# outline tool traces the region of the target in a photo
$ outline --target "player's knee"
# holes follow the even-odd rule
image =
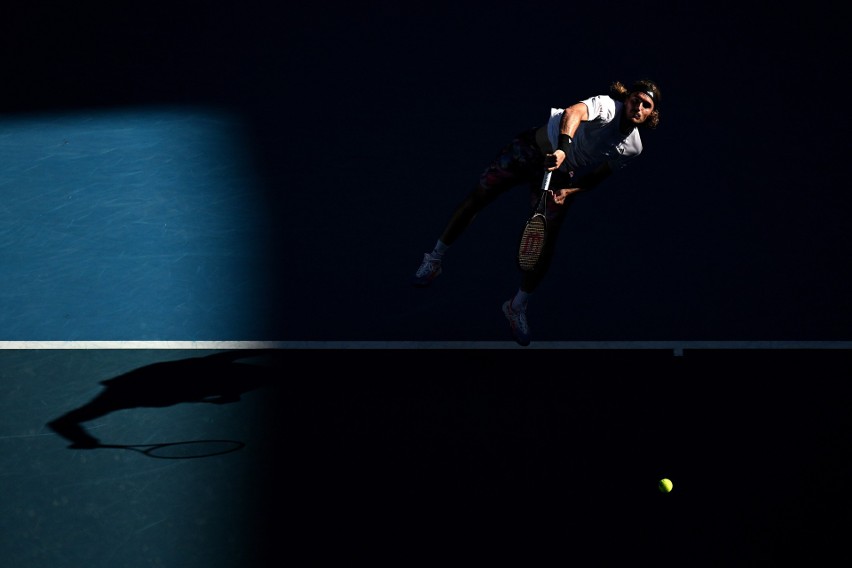
[[[470,191],[462,204],[462,208],[473,213],[477,213],[491,202],[495,198],[486,187],[478,186]]]
[[[494,201],[502,192],[496,189],[478,184],[471,192],[469,197],[471,198],[473,202],[481,208]]]

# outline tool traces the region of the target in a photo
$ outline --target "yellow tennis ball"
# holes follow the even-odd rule
[[[671,480],[667,478],[664,478],[659,481],[658,486],[660,491],[664,493],[670,493],[673,487],[673,484]]]

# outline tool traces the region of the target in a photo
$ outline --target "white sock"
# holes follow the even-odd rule
[[[531,294],[519,289],[512,301],[511,307],[513,311],[517,312],[526,311],[529,299]]]
[[[436,244],[431,254],[432,257],[438,259],[442,259],[443,255],[446,253],[450,246],[444,243],[439,239]]]

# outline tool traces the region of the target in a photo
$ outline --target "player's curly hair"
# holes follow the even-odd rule
[[[652,94],[654,101],[654,108],[649,117],[642,125],[653,130],[659,125],[660,117],[659,107],[661,100],[661,93],[659,88],[654,81],[647,79],[641,79],[634,82],[629,89],[622,82],[615,82],[610,85],[610,93],[612,98],[622,102],[627,99],[628,95],[633,92],[639,91]]]

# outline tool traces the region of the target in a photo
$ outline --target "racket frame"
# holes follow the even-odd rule
[[[520,237],[517,255],[518,266],[521,270],[526,272],[534,270],[538,263],[547,235],[546,202],[548,194],[551,193],[549,186],[552,175],[552,171],[547,170],[543,177],[539,199],[533,214],[527,219]],[[533,245],[529,243],[530,235],[533,231],[541,235]],[[523,252],[532,250],[532,254],[527,254]],[[535,228],[536,223],[540,225],[541,229]]]

